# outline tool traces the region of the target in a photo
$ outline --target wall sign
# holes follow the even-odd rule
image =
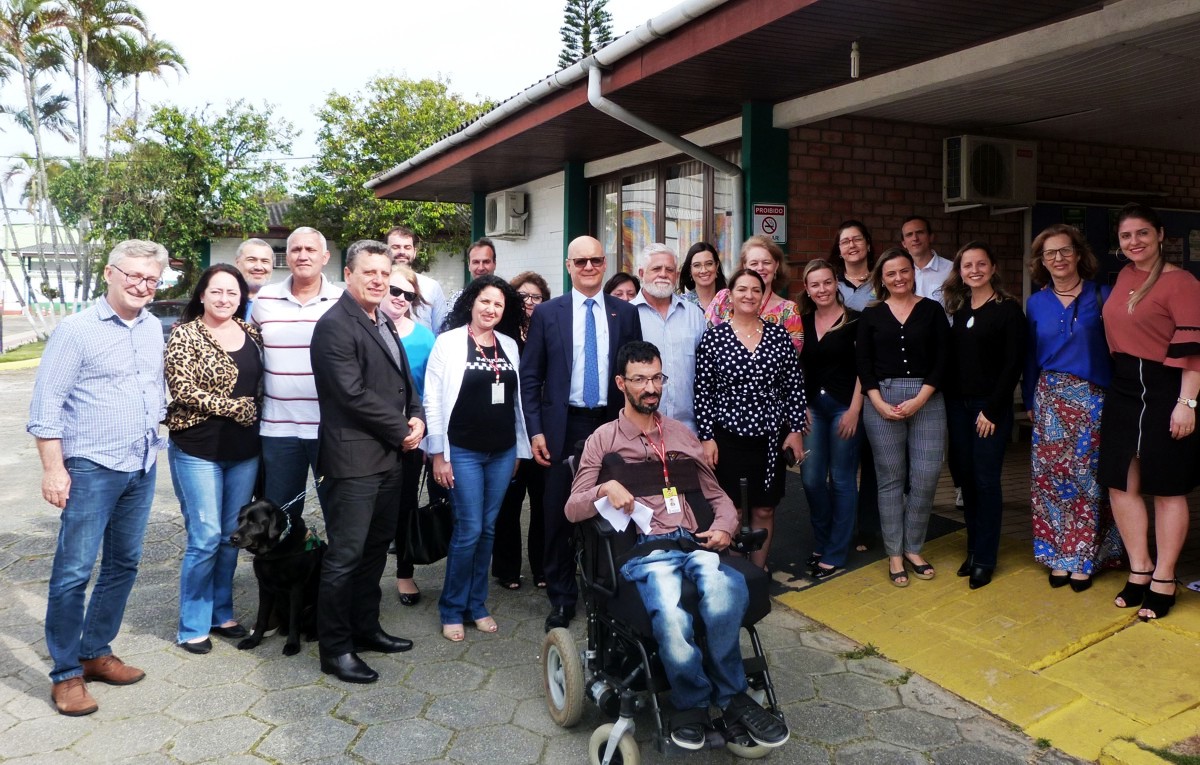
[[[753,204],[753,234],[765,236],[776,243],[782,244],[787,242],[786,223],[786,206],[777,204]]]

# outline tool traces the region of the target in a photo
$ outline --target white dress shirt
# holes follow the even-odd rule
[[[573,338],[570,395],[569,402],[570,406],[585,407],[583,395],[585,359],[584,355],[586,307],[583,302],[589,298],[573,288],[571,292],[572,306]],[[597,348],[597,362],[599,377],[599,398],[597,406],[606,406],[609,386],[609,332],[608,319],[603,292],[598,292],[591,298],[596,302],[592,309],[596,324]]]
[[[918,296],[936,300],[944,305],[943,293],[942,289],[945,280],[949,277],[953,263],[934,252],[928,264],[924,267],[915,266],[915,291]]]

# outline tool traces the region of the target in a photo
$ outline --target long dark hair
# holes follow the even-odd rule
[[[702,253],[710,253],[713,257],[715,262],[716,278],[714,285],[714,290],[719,291],[727,287],[727,281],[721,267],[721,259],[719,253],[713,244],[701,241],[694,244],[688,250],[680,270],[679,287],[680,293],[695,290],[696,285],[691,273],[692,262],[696,255]]]
[[[240,296],[238,308],[235,314],[235,318],[244,318],[248,298],[248,286],[245,279],[235,266],[225,263],[218,263],[207,268],[200,276],[189,301],[182,312],[180,318],[180,324],[185,323],[201,317],[204,313],[202,297],[213,277],[218,273],[225,273],[234,277],[237,282],[240,292]]]
[[[876,258],[871,233],[864,223],[854,219],[850,219],[839,224],[834,240],[830,249],[829,262],[834,268],[835,277],[840,278],[845,277],[845,262],[840,251],[840,241],[844,232],[848,229],[854,228],[858,230],[864,238],[867,251],[866,262],[868,273],[874,268]]]
[[[505,304],[503,314],[495,330],[514,339],[519,339],[524,313],[523,304],[519,293],[506,280],[491,274],[475,278],[465,287],[449,313],[442,327],[443,331],[449,330],[468,325],[471,320],[472,309],[481,292],[488,287],[494,287],[503,293]]]

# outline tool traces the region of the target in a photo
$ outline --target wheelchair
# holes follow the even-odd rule
[[[592,734],[588,748],[590,765],[639,765],[641,758],[635,735],[635,714],[649,710],[656,726],[654,744],[658,752],[681,751],[670,739],[670,715],[658,698],[669,690],[649,617],[636,586],[620,577],[618,561],[636,544],[637,534],[634,523],[620,533],[599,515],[577,525],[575,534],[580,591],[587,619],[587,647],[581,653],[569,629],[557,628],[547,633],[542,648],[543,681],[548,712],[557,725],[571,728],[581,720],[585,698],[615,722],[600,725]],[[742,625],[749,637],[750,655],[742,657],[750,695],[770,713],[783,720],[771,680],[763,647],[754,625],[771,612],[768,575],[743,557],[723,555],[722,561],[743,573],[749,590],[749,603]],[[716,719],[716,729],[709,732],[706,748],[725,746],[738,757],[753,759],[764,757],[771,751],[745,736],[726,742],[723,720]],[[694,585],[684,578],[682,604],[693,616],[697,642],[706,653],[704,626],[698,615],[699,595]],[[760,548],[765,536],[765,530],[752,531],[744,526],[730,548],[744,554]],[[695,513],[703,531],[711,521],[711,509],[706,519]]]

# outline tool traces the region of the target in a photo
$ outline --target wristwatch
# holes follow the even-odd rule
[[[1192,409],[1197,409],[1197,399],[1193,398],[1185,398],[1181,397],[1177,399],[1177,404],[1182,404]]]

